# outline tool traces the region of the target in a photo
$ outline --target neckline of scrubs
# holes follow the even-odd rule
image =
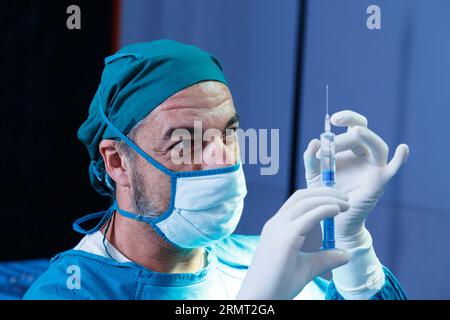
[[[115,267],[122,272],[126,272],[126,268],[130,271],[130,276],[138,280],[147,284],[165,286],[183,286],[190,285],[201,282],[207,279],[208,277],[217,266],[217,257],[214,251],[215,251],[213,247],[205,247],[207,254],[207,265],[198,271],[193,273],[163,273],[154,271],[149,269],[134,262],[119,262],[109,258],[103,257],[99,255],[79,250],[70,250],[55,256],[54,261],[64,256],[80,256],[98,261],[100,263],[109,267]]]

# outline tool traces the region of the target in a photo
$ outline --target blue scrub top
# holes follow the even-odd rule
[[[70,250],[55,256],[52,260],[49,268],[31,287],[27,292],[24,299],[129,299],[134,300],[157,299],[189,300],[204,299],[235,299],[247,270],[258,241],[259,236],[251,236],[234,234],[225,239],[217,242],[212,247],[208,247],[208,262],[206,267],[195,273],[169,274],[155,272],[132,262],[120,262],[94,254],[79,250]],[[342,299],[333,284],[321,278],[316,278],[305,288],[303,298],[312,299],[316,298]],[[406,297],[394,276],[385,267],[386,281],[384,287],[371,299],[401,299]],[[71,285],[74,268],[79,271],[79,287]]]

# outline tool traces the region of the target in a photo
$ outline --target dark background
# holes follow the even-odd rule
[[[105,207],[105,202],[90,187],[88,179],[88,156],[83,146],[76,138],[77,129],[87,115],[87,110],[98,84],[103,66],[103,58],[111,52],[113,44],[111,34],[113,2],[109,1],[76,1],[82,9],[82,29],[74,31],[66,29],[66,8],[74,1],[29,1],[2,1],[0,3],[1,38],[0,63],[1,117],[0,134],[2,138],[1,173],[1,208],[0,259],[5,260],[45,257],[49,257],[76,244],[80,237],[72,231],[71,223],[76,217]]]

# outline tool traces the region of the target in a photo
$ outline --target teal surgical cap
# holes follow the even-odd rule
[[[104,195],[113,195],[112,191],[111,180],[106,173],[103,160],[99,152],[99,142],[104,139],[120,139],[103,120],[100,113],[102,109],[106,116],[123,134],[127,135],[133,127],[169,97],[186,88],[202,81],[218,81],[227,85],[220,62],[212,55],[192,45],[188,45],[170,40],[158,40],[150,42],[133,44],[123,48],[113,55],[106,58],[100,85],[90,106],[88,118],[81,126],[78,131],[78,138],[87,147],[91,161],[89,168],[90,181],[95,190]]]

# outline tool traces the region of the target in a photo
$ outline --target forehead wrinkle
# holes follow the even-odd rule
[[[178,102],[173,104],[169,103],[163,106],[158,107],[153,113],[155,118],[159,118],[163,115],[173,119],[178,117],[184,119],[188,117],[200,120],[206,121],[209,119],[204,117],[208,117],[212,113],[218,112],[217,116],[224,111],[219,110],[225,108],[229,106],[234,109],[231,96],[218,100],[215,104],[202,104],[195,101],[189,101],[189,105],[183,103],[179,104]],[[180,110],[178,114],[178,110]]]
[[[226,101],[232,98],[230,91],[225,85],[212,82],[204,82],[189,87],[178,92],[166,100],[158,107],[163,110],[187,108],[193,107],[198,108],[209,108],[223,104]]]
[[[216,97],[209,97],[195,97],[177,98],[172,100],[168,100],[158,107],[160,112],[181,109],[214,109],[221,106],[225,103],[232,100],[230,96]]]

